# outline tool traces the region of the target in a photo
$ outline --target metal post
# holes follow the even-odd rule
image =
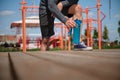
[[[89,45],[90,43],[89,38],[90,40],[89,35],[89,24],[88,17],[88,13],[89,9],[87,7],[85,11],[86,15],[86,19],[87,31],[87,46],[91,46]]]
[[[101,4],[100,6],[100,0],[98,0],[97,7],[97,11],[98,23],[98,40],[99,50],[101,50],[102,44],[101,46],[102,41],[101,43],[102,40],[102,38],[101,31],[102,33],[101,27],[100,14],[100,8]]]
[[[60,27],[61,29],[61,36],[60,36],[61,48],[62,50],[64,48],[63,43],[63,27],[62,23]]]
[[[67,50],[67,41],[66,37],[68,37],[66,35],[67,31],[66,33],[67,30],[65,26],[64,27],[64,37],[65,41],[64,39],[65,43],[65,50]]]
[[[26,12],[25,4],[26,4],[25,0],[22,0],[21,5],[22,3],[22,31],[23,41],[22,39],[23,43],[23,52],[26,53],[26,26],[25,22]]]
[[[68,36],[68,51],[71,51],[71,38],[72,37]]]
[[[93,43],[92,36],[92,19],[91,17],[89,23],[90,21],[90,46],[93,47]]]

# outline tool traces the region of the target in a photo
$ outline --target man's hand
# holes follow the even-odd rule
[[[65,24],[69,31],[69,29],[75,27],[76,25],[76,23],[74,22],[75,21],[70,18],[68,18]]]

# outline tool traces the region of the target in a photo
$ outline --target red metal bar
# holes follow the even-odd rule
[[[37,10],[26,10],[26,12],[40,12]]]
[[[95,6],[91,6],[93,7],[89,7],[89,9],[93,9],[98,7]]]
[[[101,36],[102,34],[102,22],[105,18],[106,16],[101,10],[101,13],[103,16],[101,20]],[[102,43],[101,41],[101,45],[102,47]]]
[[[93,43],[92,32],[93,28],[92,30],[93,26],[92,28],[92,23],[93,19],[91,18],[90,18],[90,46],[93,47]]]
[[[22,6],[22,31],[23,41],[22,39],[23,43],[23,52],[26,53],[26,26],[25,22],[26,12],[25,4],[26,4],[25,0],[22,0],[22,4],[21,2]]]
[[[89,8],[86,8],[85,12],[86,14],[86,20],[87,32],[87,46],[91,46],[88,44],[90,44],[89,39],[89,25],[88,16]]]
[[[98,42],[99,50],[103,49],[102,48],[102,44],[101,46],[102,42],[102,36],[101,31],[102,33],[101,26],[100,13],[100,8],[101,4],[100,6],[100,0],[98,0],[97,3],[97,11],[98,23]]]
[[[67,40],[66,42],[67,38],[66,40],[67,35],[66,37],[67,30],[65,26],[64,27],[64,33],[65,45],[65,50],[67,50]]]
[[[69,35],[68,38],[68,50],[71,51],[71,40]]]
[[[100,11],[103,16],[101,20],[101,22],[105,19],[106,15],[101,11]]]
[[[28,8],[39,8],[39,6],[25,6],[26,10]]]
[[[61,32],[60,36],[61,34],[60,39],[60,44],[62,50],[64,48],[63,43],[63,25],[61,25]]]

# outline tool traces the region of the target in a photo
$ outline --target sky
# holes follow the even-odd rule
[[[13,21],[17,21],[21,20],[21,9],[20,11],[21,6],[20,2],[23,0],[0,0],[0,34],[16,34],[16,29],[12,29],[11,30],[10,25]],[[118,26],[118,22],[120,19],[120,0],[111,0],[111,14],[110,16],[109,13],[109,0],[101,0],[102,7],[101,5],[101,10],[106,16],[106,17],[103,22],[102,24],[102,28],[103,30],[105,25],[106,25],[109,32],[109,37],[110,41],[113,41],[117,39],[120,39],[118,35],[117,28],[118,30],[119,24]],[[82,7],[84,9],[87,7],[92,7],[96,6],[97,0],[79,0],[79,3]],[[36,34],[40,34],[40,28],[28,28],[27,30],[27,34],[31,34],[29,33]],[[33,1],[36,3],[33,3],[37,6],[39,6],[39,4],[40,0],[26,0],[27,4],[25,5],[32,5]],[[97,14],[96,9],[90,9],[89,16],[95,18],[96,20],[96,16]],[[84,30],[86,27],[84,23],[82,30],[82,34],[84,34]],[[93,26],[97,28],[97,24],[95,23],[93,23]],[[33,15],[31,14],[33,13],[29,13],[29,14],[26,15],[28,16]],[[83,18],[85,18],[85,14],[83,12]],[[58,21],[57,19],[56,21]],[[110,17],[111,16],[111,19]]]

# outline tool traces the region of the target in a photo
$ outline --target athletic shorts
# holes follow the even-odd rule
[[[54,17],[50,11],[45,11],[39,10],[42,12],[46,12],[44,14],[42,13],[43,14],[39,13],[40,21],[40,26],[41,30],[42,38],[50,38],[53,34],[54,36]],[[72,17],[74,15],[68,14],[68,9],[69,11],[70,6],[66,7],[64,7],[61,12],[66,16],[68,17]]]

